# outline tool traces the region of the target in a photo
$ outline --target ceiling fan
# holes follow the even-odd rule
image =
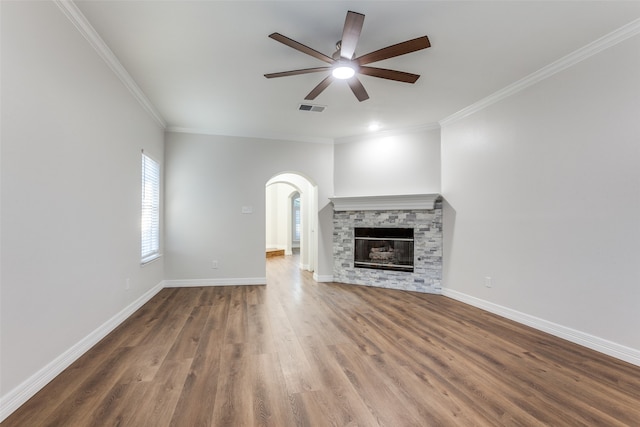
[[[321,81],[304,99],[313,100],[321,93],[336,79],[345,79],[357,99],[361,102],[369,98],[368,94],[356,74],[368,75],[385,79],[408,83],[415,83],[420,76],[416,74],[393,70],[367,66],[367,64],[395,57],[430,47],[430,43],[427,35],[383,48],[356,58],[355,53],[364,21],[365,15],[348,10],[343,30],[342,39],[336,45],[336,50],[331,57],[323,54],[309,47],[278,33],[271,33],[269,37],[290,47],[329,64],[329,66],[311,68],[265,74],[265,78],[283,77],[331,70],[331,74]]]

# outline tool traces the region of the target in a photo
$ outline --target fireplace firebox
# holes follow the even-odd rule
[[[414,228],[374,228],[356,227],[354,230],[355,246],[354,255],[354,266],[358,268],[366,268],[410,272],[414,272]]]

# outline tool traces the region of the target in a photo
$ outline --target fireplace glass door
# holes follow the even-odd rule
[[[361,228],[355,227],[354,232],[355,241],[354,262],[354,267],[413,272],[414,270],[414,232],[413,228]]]

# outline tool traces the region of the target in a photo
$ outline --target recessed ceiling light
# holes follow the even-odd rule
[[[376,131],[380,129],[381,125],[377,122],[373,122],[369,124],[368,129],[371,131]]]

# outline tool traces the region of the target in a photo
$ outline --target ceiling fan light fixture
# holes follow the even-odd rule
[[[355,74],[355,70],[352,66],[341,64],[343,65],[339,65],[332,70],[332,74],[334,78],[341,79],[348,79],[354,76]]]

